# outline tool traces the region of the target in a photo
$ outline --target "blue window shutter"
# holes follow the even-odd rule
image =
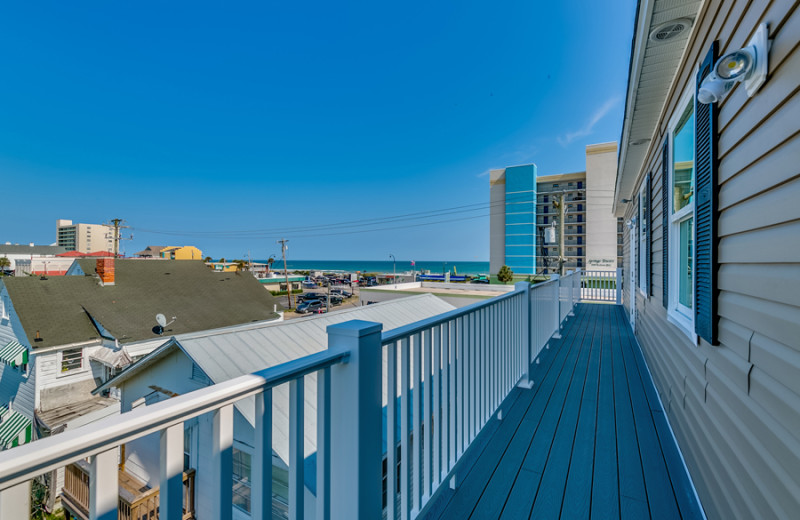
[[[717,344],[717,193],[717,108],[715,104],[704,104],[695,102],[695,230],[694,253],[695,332],[711,344]],[[695,101],[701,81],[711,72],[716,56],[718,42],[714,42],[700,67],[696,80]]]
[[[651,192],[652,188],[651,181],[651,176],[649,173],[646,178],[645,205],[644,217],[646,224],[646,256],[645,260],[646,262],[645,285],[648,296],[652,294],[651,275],[651,267],[652,263],[651,252],[651,234],[652,224],[651,213]]]
[[[669,167],[670,163],[669,148],[669,138],[664,141],[662,157],[662,302],[664,307],[668,309],[669,301],[669,255],[668,253],[669,237],[670,209],[671,191],[669,181]]]

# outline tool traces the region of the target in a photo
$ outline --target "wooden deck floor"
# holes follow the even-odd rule
[[[580,304],[562,333],[563,337],[542,353],[533,373],[535,385],[531,390],[514,389],[503,405],[503,419],[490,421],[467,452],[456,470],[457,489],[445,489],[428,504],[422,518],[435,519],[518,519],[701,518],[702,514],[659,402],[640,350],[634,339],[622,306],[595,304]]]

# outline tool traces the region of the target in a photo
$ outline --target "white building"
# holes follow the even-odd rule
[[[17,261],[28,260],[42,260],[53,259],[58,255],[66,252],[66,248],[59,246],[47,246],[35,245],[31,243],[27,245],[12,244],[7,242],[7,243],[0,245],[0,257],[9,259],[10,265],[2,269],[11,272],[16,272],[17,266]]]
[[[108,252],[113,252],[114,248],[114,244],[113,227],[104,225],[92,224],[73,223],[71,220],[59,219],[56,224],[57,228],[57,244],[65,248],[66,251],[79,251],[83,253]]]

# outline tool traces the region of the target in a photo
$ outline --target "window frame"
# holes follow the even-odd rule
[[[679,122],[690,103],[694,115],[696,115],[696,105],[694,85],[690,85],[682,95],[675,111],[669,121],[667,132],[669,143],[670,157],[668,171],[669,177],[668,182],[670,199],[667,205],[670,211],[668,218],[669,231],[668,236],[668,297],[667,320],[674,324],[691,339],[696,346],[697,338],[695,333],[694,310],[680,303],[680,287],[679,268],[681,264],[680,251],[680,227],[682,223],[695,216],[695,197],[693,196],[691,202],[676,212],[674,208],[675,151],[674,136]],[[692,268],[691,291],[692,305],[695,305],[694,283],[695,269],[694,264]],[[692,186],[696,184],[696,163],[692,169]],[[697,136],[694,134],[693,147],[693,154],[695,153]],[[690,240],[694,241],[694,231]]]
[[[252,462],[253,454],[236,446],[233,446],[232,455],[232,478],[231,485],[235,487],[237,483],[248,490],[250,495],[246,498],[248,507],[247,510],[234,502],[233,507],[247,514],[252,514]],[[247,478],[237,479],[235,472],[236,464],[236,452],[246,455],[250,459],[249,468],[249,475]],[[232,491],[234,501],[237,495],[235,490]]]
[[[647,277],[647,260],[646,256],[647,246],[647,235],[649,223],[646,218],[647,213],[646,208],[646,200],[647,178],[645,177],[639,190],[638,195],[638,200],[637,217],[638,226],[636,226],[637,232],[638,263],[637,270],[637,286],[641,295],[645,298],[648,298]]]
[[[58,351],[58,365],[60,369],[58,373],[58,377],[64,377],[84,372],[88,370],[88,365],[86,362],[86,353],[84,347],[77,347],[73,348],[63,349]],[[70,351],[80,351],[80,366],[75,368],[64,370],[64,354]]]

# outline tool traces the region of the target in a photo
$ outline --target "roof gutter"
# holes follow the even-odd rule
[[[625,208],[620,199],[627,197],[628,193],[621,193],[621,186],[627,158],[627,150],[629,145],[630,129],[634,114],[636,89],[638,85],[647,44],[647,37],[652,17],[655,0],[638,0],[635,20],[635,28],[631,46],[631,56],[629,66],[629,73],[624,116],[620,140],[618,167],[615,185],[614,200],[614,215],[620,217],[624,215]]]

